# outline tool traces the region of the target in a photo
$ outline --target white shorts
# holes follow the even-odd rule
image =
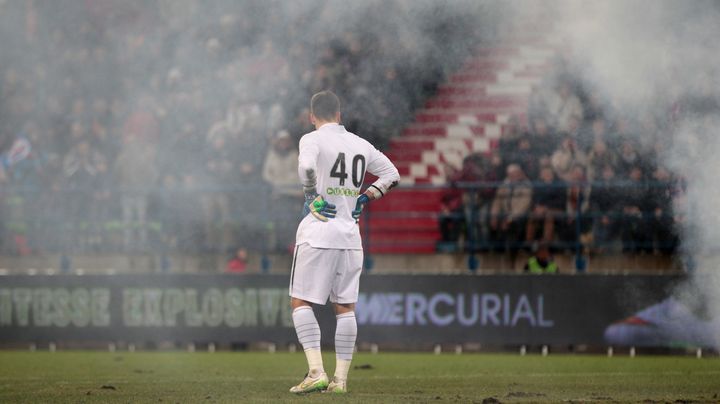
[[[357,302],[359,291],[359,279],[362,271],[363,257],[363,250],[326,249],[314,248],[305,243],[295,247],[290,283],[290,296],[317,304],[325,304],[329,298],[332,303],[348,304]]]

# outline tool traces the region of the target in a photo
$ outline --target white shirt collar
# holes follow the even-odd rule
[[[317,129],[319,130],[326,127],[330,128],[333,127],[337,127],[342,126],[338,123],[332,122],[324,124],[322,126]]]

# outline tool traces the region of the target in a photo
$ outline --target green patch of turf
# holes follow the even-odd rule
[[[218,402],[359,402],[364,403],[413,402],[447,402],[480,403],[491,396],[500,402],[555,402],[559,401],[598,402],[618,401],[623,402],[672,402],[679,400],[718,401],[720,396],[720,360],[670,356],[625,358],[584,355],[528,356],[493,354],[438,355],[401,353],[357,354],[353,363],[359,368],[351,370],[348,384],[349,394],[341,395],[316,393],[300,396],[291,395],[287,389],[300,381],[306,371],[304,355],[300,353],[213,353],[146,352],[126,353],[87,352],[20,352],[0,351],[0,402],[151,402],[155,403]],[[335,365],[332,353],[325,356],[326,368],[331,371]]]

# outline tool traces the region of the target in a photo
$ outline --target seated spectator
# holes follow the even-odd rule
[[[584,168],[580,165],[574,165],[569,173],[566,195],[565,219],[560,229],[561,237],[567,247],[579,244],[588,245],[592,223],[592,219],[588,214],[590,203],[591,186],[587,181]]]
[[[613,242],[616,240],[618,231],[622,223],[619,211],[620,195],[621,188],[617,186],[614,168],[609,165],[605,165],[600,172],[600,176],[593,185],[590,197],[590,202],[591,216],[593,220],[593,244],[597,253],[601,253],[612,247]]]
[[[545,243],[550,243],[554,237],[555,222],[561,217],[565,208],[566,200],[566,193],[564,181],[557,180],[551,167],[544,167],[540,172],[540,181],[533,186],[531,211],[526,230],[526,241],[531,244],[537,240],[537,234],[538,228],[542,230],[541,242]]]
[[[515,164],[507,166],[507,176],[497,191],[490,210],[490,222],[491,236],[495,249],[501,251],[506,249],[517,250],[525,233],[527,216],[532,200],[532,187],[521,167]]]
[[[559,268],[550,252],[548,245],[543,244],[538,249],[534,255],[530,257],[524,267],[524,272],[532,274],[555,274],[559,272]]]
[[[620,202],[623,224],[621,230],[621,236],[623,247],[623,252],[631,252],[650,251],[652,248],[650,244],[646,216],[648,205],[648,191],[646,186],[643,182],[643,172],[640,167],[636,166],[629,169],[629,173],[624,182],[621,194],[622,198]]]
[[[225,273],[245,273],[247,266],[247,260],[248,254],[246,248],[240,247],[235,251],[235,255],[227,262]]]
[[[556,176],[568,182],[572,181],[571,174],[572,168],[577,165],[585,166],[587,160],[586,156],[582,151],[577,149],[575,140],[567,135],[562,141],[559,148],[552,154],[551,160],[551,164],[555,172]]]

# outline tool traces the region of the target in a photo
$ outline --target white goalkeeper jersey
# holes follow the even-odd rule
[[[302,137],[299,144],[298,171],[302,185],[311,184],[316,176],[316,190],[330,203],[336,205],[337,211],[336,217],[325,222],[320,221],[311,214],[306,215],[299,225],[296,236],[296,245],[307,243],[312,247],[334,249],[362,249],[359,227],[351,213],[355,206],[367,171],[379,178],[373,185],[382,190],[388,190],[400,180],[398,170],[386,156],[367,141],[349,132],[341,124],[329,123]]]

